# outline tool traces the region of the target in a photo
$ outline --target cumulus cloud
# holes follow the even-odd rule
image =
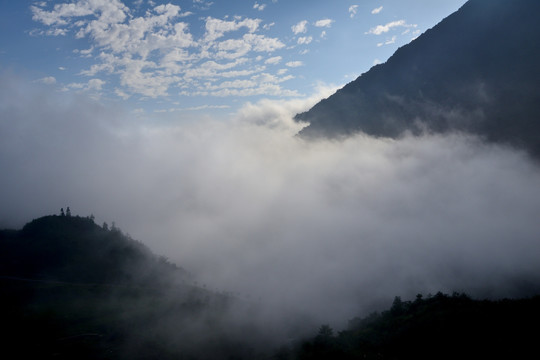
[[[391,29],[400,27],[413,28],[417,27],[417,25],[415,24],[409,24],[404,20],[396,20],[398,21],[393,21],[388,23],[384,25],[379,25],[370,29],[369,31],[364,34],[369,34],[380,35],[389,32]]]
[[[307,20],[303,20],[296,24],[291,27],[292,30],[295,35],[308,32],[307,31],[307,26],[308,22]]]
[[[378,14],[383,10],[383,6],[379,6],[381,7],[376,8],[371,11],[371,14]]]
[[[100,91],[106,82],[100,79],[92,79],[88,81],[88,88],[89,90],[93,90]]]
[[[350,17],[350,18],[354,18],[358,11],[358,9],[359,5],[351,5],[348,10]]]
[[[275,65],[281,62],[282,58],[281,56],[274,56],[276,57],[267,58],[269,59],[265,60],[265,64]]]
[[[308,37],[300,37],[297,39],[297,43],[302,45],[306,45],[312,42],[313,38],[310,36],[306,36]]]
[[[291,62],[287,62],[285,65],[292,68],[299,67],[304,65],[302,61],[289,61]]]
[[[199,18],[205,31],[202,35],[193,36],[189,24],[179,20],[193,13],[182,11],[180,6],[172,4],[155,5],[149,2],[152,7],[138,17],[125,5],[117,0],[112,1],[98,0],[90,1],[78,0],[73,2],[56,4],[40,3],[31,6],[33,20],[45,26],[44,35],[50,31],[87,39],[92,46],[88,49],[75,52],[94,61],[88,68],[80,71],[81,75],[97,78],[102,74],[117,78],[117,83],[110,82],[110,86],[115,88],[114,93],[123,98],[136,94],[152,98],[170,95],[170,89],[180,89],[187,94],[203,94],[206,82],[217,82],[230,75],[243,76],[262,71],[251,59],[255,59],[263,53],[269,54],[285,47],[284,43],[277,38],[259,34],[261,19],[237,16],[230,18],[219,19],[210,16]],[[211,63],[235,64],[236,70],[227,72],[209,71],[206,66]],[[293,93],[277,86],[268,89],[267,95]],[[202,6],[210,6],[208,2],[196,2]],[[257,3],[255,8],[262,10],[265,6]],[[99,55],[91,57],[95,50],[99,51]],[[230,60],[241,60],[235,63]]]
[[[316,27],[331,27],[331,26],[334,21],[333,19],[323,19],[316,21],[315,24]]]
[[[359,135],[340,140],[307,141],[293,136],[302,126],[292,121],[292,115],[305,110],[336,89],[328,89],[313,98],[281,102],[266,100],[244,106],[230,121],[202,121],[155,125],[117,109],[103,107],[84,97],[56,95],[3,74],[0,87],[0,169],[0,223],[1,227],[14,226],[69,205],[75,214],[94,214],[98,221],[111,221],[156,251],[194,272],[209,288],[234,291],[260,299],[276,319],[283,308],[311,316],[316,320],[339,324],[378,305],[388,306],[393,296],[413,297],[417,292],[466,291],[475,296],[508,296],[524,294],[540,281],[538,214],[540,210],[540,168],[523,153],[462,135],[405,137],[396,140],[380,139]]]
[[[259,11],[263,11],[266,7],[268,5],[264,4],[255,3],[253,6],[253,8]]]

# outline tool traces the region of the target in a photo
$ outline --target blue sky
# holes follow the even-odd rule
[[[103,102],[117,103],[139,114],[182,113],[190,116],[231,113],[243,104],[264,98],[281,99],[302,98],[313,94],[321,84],[340,86],[352,80],[378,62],[383,62],[400,46],[404,45],[460,7],[465,0],[348,0],[332,1],[310,0],[286,1],[282,0],[230,1],[187,0],[183,1],[140,0],[2,1],[0,15],[0,67],[22,74],[30,81],[49,86],[56,91],[83,94]]]

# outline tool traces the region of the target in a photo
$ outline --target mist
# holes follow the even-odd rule
[[[537,163],[520,150],[488,143],[466,134],[406,136],[396,140],[358,135],[336,140],[305,140],[294,135],[302,128],[291,118],[331,93],[334,88],[323,88],[311,98],[292,101],[268,100],[246,105],[227,120],[202,119],[198,121],[151,121],[115,105],[104,105],[80,95],[67,95],[35,84],[29,85],[18,76],[3,73],[0,84],[0,227],[18,227],[35,217],[57,212],[68,205],[76,215],[96,215],[96,222],[115,222],[119,228],[189,271],[210,290],[234,292],[237,296],[262,303],[271,316],[292,312],[323,322],[338,324],[388,303],[396,295],[411,297],[418,293],[458,291],[481,297],[508,297],[534,294],[540,283],[540,221],[540,170]]]

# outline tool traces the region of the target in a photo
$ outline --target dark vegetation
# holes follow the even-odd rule
[[[0,230],[0,327],[2,335],[0,341],[4,353],[12,353],[14,358],[67,359],[254,359],[259,357],[255,350],[265,349],[271,345],[259,344],[261,337],[249,322],[250,304],[245,304],[229,295],[210,291],[195,285],[189,274],[164,258],[154,255],[145,245],[132,239],[115,227],[97,226],[91,217],[79,217],[64,213],[59,216],[46,216],[30,222],[20,230]],[[246,321],[237,320],[234,316],[238,309],[242,310]]]
[[[477,135],[489,141],[507,144],[527,150],[536,157],[540,157],[540,40],[540,23],[537,18],[540,8],[540,2],[536,0],[470,0],[460,9],[410,43],[398,49],[386,63],[375,66],[367,72],[306,112],[296,115],[295,120],[310,123],[299,134],[304,137],[337,137],[359,132],[381,137],[398,137],[407,132],[418,134],[426,132],[459,132]]]
[[[356,318],[351,321],[347,330],[335,334],[329,326],[323,325],[315,337],[302,343],[291,349],[282,349],[279,355],[281,359],[326,359],[330,360],[353,359],[500,359],[505,358],[512,359],[539,358],[540,352],[537,343],[540,331],[536,325],[540,319],[540,297],[516,300],[484,301],[474,300],[463,294],[456,293],[451,296],[440,293],[423,299],[419,294],[415,301],[403,301],[397,296],[390,309],[379,313],[375,312],[364,318]]]
[[[143,244],[132,239],[115,227],[97,226],[92,218],[64,215],[38,218],[19,230],[0,230],[0,273],[1,345],[5,353],[14,354],[16,358],[61,359],[369,359],[485,358],[498,357],[518,358],[538,357],[540,351],[535,345],[540,332],[535,326],[540,322],[540,297],[519,300],[479,301],[462,294],[417,296],[415,301],[403,301],[397,296],[389,310],[350,320],[349,329],[336,333],[325,324],[313,338],[305,339],[301,330],[276,337],[269,325],[255,320],[256,307],[229,295],[215,293],[194,285],[190,275],[184,270],[154,254]],[[284,338],[294,338],[293,343],[285,343]],[[295,324],[297,329],[306,329],[301,325]],[[285,344],[280,348],[276,339]]]

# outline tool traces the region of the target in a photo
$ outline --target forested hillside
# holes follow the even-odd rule
[[[413,301],[403,301],[397,296],[389,309],[380,313],[376,312],[366,317],[352,319],[347,330],[336,333],[327,325],[323,325],[316,336],[309,340],[299,343],[291,350],[282,349],[281,359],[326,359],[330,360],[351,359],[496,359],[509,358],[514,359],[537,358],[540,354],[537,344],[537,340],[540,333],[536,325],[540,320],[540,297],[516,300],[483,301],[470,299],[467,295],[455,293],[451,296],[440,293],[424,298],[420,295]]]
[[[115,227],[97,226],[91,217],[53,215],[36,219],[19,230],[0,230],[0,291],[2,346],[4,353],[17,354],[17,358],[62,359],[358,359],[391,359],[517,358],[540,355],[535,342],[540,334],[536,326],[540,319],[540,297],[512,300],[474,300],[463,294],[417,296],[414,301],[404,301],[397,296],[389,309],[352,319],[346,330],[336,331],[324,324],[313,338],[306,337],[306,330],[312,326],[308,319],[296,318],[284,313],[273,313],[273,323],[261,321],[259,305],[227,294],[213,292],[195,285],[187,272],[161,257],[155,255],[143,244],[130,238]]]
[[[163,257],[153,254],[146,246],[124,234],[117,227],[98,226],[91,217],[52,215],[33,220],[20,230],[0,230],[0,296],[2,348],[5,353],[17,354],[17,358],[62,359],[221,359],[225,357],[257,358],[263,349],[268,350],[268,345],[259,345],[261,336],[248,320],[234,318],[238,310],[248,314],[252,306],[227,294],[213,292],[196,285],[189,274]]]

